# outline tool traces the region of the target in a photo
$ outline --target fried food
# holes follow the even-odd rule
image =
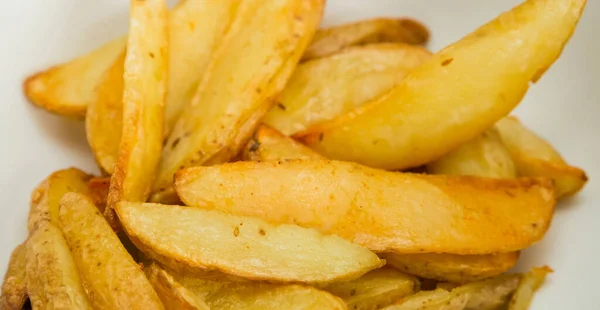
[[[28,298],[27,288],[26,267],[26,243],[22,243],[15,248],[12,252],[4,279],[2,284],[0,298],[0,309],[7,310],[21,310]]]
[[[529,272],[525,273],[521,279],[517,288],[510,301],[508,309],[511,310],[527,310],[529,307],[535,293],[542,284],[548,274],[553,272],[553,270],[547,266],[543,266],[545,267],[531,269]]]
[[[145,274],[157,293],[166,309],[199,310],[211,310],[201,297],[201,296],[189,290],[178,282],[174,277],[155,263],[153,263],[148,267],[144,268]]]
[[[246,160],[265,161],[272,161],[294,159],[321,159],[323,157],[302,144],[265,125],[260,125],[249,142],[244,150],[243,158]]]

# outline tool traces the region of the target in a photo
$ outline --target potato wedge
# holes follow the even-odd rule
[[[66,63],[58,65],[29,77],[25,81],[23,87],[26,97],[34,104],[50,112],[69,117],[84,118],[88,105],[96,99],[95,88],[102,78],[104,73],[118,57],[125,47],[127,39],[124,37],[114,40],[91,52]]]
[[[119,223],[113,208],[118,201],[146,201],[150,194],[159,160],[162,147],[168,67],[167,9],[165,0],[149,0],[145,1],[131,0],[130,23],[130,31],[126,57],[124,65],[124,80],[122,136],[120,141],[117,161],[111,179],[107,205],[104,214],[107,220],[116,231],[119,227]]]
[[[169,71],[168,88],[165,111],[165,136],[169,133],[181,111],[190,101],[210,59],[214,49],[216,48],[235,13],[239,1],[227,0],[216,1],[198,0],[181,1],[168,15],[169,31]],[[121,139],[124,60],[124,53],[122,58],[115,61],[105,75],[103,80],[98,86],[98,96],[89,106],[86,118],[86,128],[90,145],[93,150],[100,167],[108,173],[112,174],[118,151],[119,143]]]
[[[278,102],[266,115],[263,122],[280,131],[286,135],[290,135],[308,128],[313,125],[330,120],[370,101],[389,91],[395,86],[399,84],[410,71],[430,58],[432,54],[423,47],[403,44],[382,43],[350,48],[332,56],[300,64],[278,98]]]
[[[388,268],[384,267],[370,272],[358,279],[351,281],[333,284],[323,288],[326,290],[343,299],[349,309],[362,310],[376,310],[391,304],[403,297],[416,293],[419,289],[420,283],[417,278],[402,273],[392,268]]]
[[[380,257],[386,260],[387,264],[402,271],[422,278],[433,279],[441,281],[447,281],[455,283],[467,283],[493,277],[501,274],[513,267],[516,263],[519,257],[519,252],[509,252],[507,253],[480,255],[427,254],[415,254],[409,255],[387,254],[380,254]]]
[[[93,309],[82,286],[79,274],[68,246],[60,229],[50,222],[45,221],[40,223],[38,227],[33,231],[27,242],[26,257],[27,289],[31,303],[33,309]]]
[[[508,309],[511,310],[525,310],[529,309],[529,307],[535,293],[544,281],[547,275],[548,274],[553,272],[553,270],[547,266],[543,266],[545,267],[531,269],[531,270],[523,275],[517,288],[510,301]]]
[[[201,296],[194,293],[183,286],[170,274],[155,263],[153,263],[148,267],[144,268],[147,277],[157,293],[166,309],[204,310],[211,310],[208,306],[201,297]]]
[[[415,20],[406,18],[395,19],[387,18],[376,18],[345,24],[318,30],[312,42],[302,57],[303,61],[319,58],[331,55],[347,47],[376,43],[393,42],[420,45],[426,44],[429,39],[429,30],[421,23]]]
[[[123,226],[134,244],[148,256],[175,270],[197,272],[217,270],[230,274],[251,279],[285,282],[324,283],[357,278],[369,271],[384,265],[375,254],[336,236],[324,236],[313,230],[291,225],[276,225],[259,219],[236,216],[218,212],[177,206],[121,202],[116,209]]]
[[[588,179],[585,172],[581,169],[567,164],[560,154],[555,150],[553,146],[525,126],[516,117],[506,117],[496,123],[495,127],[498,131],[514,162],[519,175],[523,176],[551,178],[555,184],[557,198],[573,195],[582,189],[586,183]]]
[[[180,168],[196,165],[225,162],[239,153],[268,109],[272,106],[273,98],[282,90],[319,24],[324,6],[324,0],[283,0],[275,1],[249,0],[240,3],[236,17],[209,65],[193,99],[177,122],[165,145],[154,191],[159,192],[169,189],[172,185],[174,173]]]
[[[237,162],[217,166],[188,168],[177,173],[175,187],[182,201],[189,206],[220,210],[238,215],[259,217],[270,222],[295,224],[316,229],[326,234],[335,234],[377,252],[392,252],[402,254],[426,253],[481,254],[516,251],[529,246],[542,238],[551,221],[555,203],[551,181],[544,179],[522,179],[506,180],[465,177],[418,175],[383,171],[351,163],[321,160],[297,161],[279,162]]]
[[[83,286],[94,308],[101,309],[163,309],[162,303],[141,269],[135,262],[121,243],[117,236],[89,198],[83,195],[75,193],[67,193],[61,201],[60,214],[60,225],[71,251],[82,281]]]
[[[515,178],[517,175],[515,165],[506,147],[503,143],[497,131],[493,128],[487,130],[479,136],[472,140],[462,145],[455,150],[445,155],[441,158],[427,165],[427,171],[432,174],[461,175],[467,175],[494,178]]]
[[[271,128],[266,125],[260,125],[249,142],[244,150],[243,158],[246,160],[267,161],[271,161],[293,159],[321,159],[323,157],[309,148],[286,136],[276,130]]]
[[[92,176],[76,168],[69,168],[54,172],[38,185],[31,195],[29,216],[28,217],[28,229],[31,233],[41,222],[48,221],[58,225],[60,200],[62,199],[63,195],[69,192],[77,192],[85,194],[89,194],[89,190],[87,183]]]
[[[9,262],[6,273],[4,277],[0,294],[0,309],[7,310],[21,310],[28,298],[27,288],[26,267],[26,244],[22,243],[15,248],[12,253]]]
[[[383,308],[386,310],[436,310],[440,309],[449,310],[492,310],[497,309],[508,302],[509,297],[515,290],[521,277],[520,275],[505,275],[483,281],[470,283],[453,289],[450,292],[443,289],[438,289],[431,291],[423,291],[411,296],[406,297],[396,304]]]
[[[110,178],[102,178],[94,177],[89,180],[88,185],[89,191],[87,195],[93,202],[101,213],[104,213],[106,207],[109,189],[110,183]]]
[[[370,166],[392,170],[400,170],[418,166],[439,159],[445,154],[479,135],[512,110],[521,100],[527,91],[530,83],[538,80],[552,63],[557,59],[576,26],[585,5],[586,0],[528,0],[439,52],[412,72],[393,90],[366,105],[326,123],[314,126],[294,136],[328,158],[352,161]]]

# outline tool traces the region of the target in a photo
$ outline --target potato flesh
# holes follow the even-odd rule
[[[569,196],[574,194],[581,190],[586,183],[588,179],[585,172],[581,169],[567,164],[560,154],[555,150],[553,146],[520,123],[519,120],[513,117],[506,117],[496,123],[495,127],[498,131],[512,158],[516,166],[518,174],[522,176],[539,177],[547,177],[552,179],[555,184],[557,197]]]
[[[385,93],[401,82],[410,71],[431,57],[431,53],[422,47],[402,44],[375,44],[351,48],[329,57],[300,64],[278,98],[278,102],[266,115],[262,121],[286,135],[290,135],[308,128],[323,121],[327,121],[352,110]]]
[[[227,161],[237,154],[243,145],[251,135],[263,116],[272,105],[273,97],[281,91],[287,81],[300,57],[313,35],[320,21],[324,4],[323,0],[279,0],[265,2],[261,0],[249,0],[241,3],[236,17],[209,65],[193,99],[177,121],[165,145],[154,191],[159,192],[168,189],[172,184],[174,172],[183,167],[205,164],[215,157],[212,162]]]
[[[23,306],[28,298],[27,288],[26,267],[26,243],[22,243],[15,248],[12,252],[4,279],[2,285],[0,295],[0,309],[9,310],[21,310]]]
[[[208,310],[210,309],[200,296],[192,292],[179,283],[173,276],[163,269],[159,267],[156,263],[152,263],[150,266],[144,269],[147,277],[162,301],[164,306],[168,309],[203,310]]]
[[[329,56],[342,50],[348,47],[376,43],[392,42],[403,43],[418,45],[425,44],[429,38],[429,31],[425,26],[417,21],[410,19],[400,19],[376,18],[332,27],[318,30],[312,42],[302,57],[303,61]]]
[[[472,140],[462,145],[457,149],[445,155],[441,158],[427,165],[427,171],[432,174],[461,175],[467,175],[494,178],[515,178],[517,175],[515,165],[506,147],[503,143],[497,131],[493,128],[487,130],[479,136]]]
[[[74,261],[66,241],[59,228],[49,222],[42,222],[35,230],[27,241],[26,259],[27,289],[31,303],[33,309],[93,309],[84,290]]]
[[[121,202],[117,206],[117,212],[123,226],[136,246],[146,254],[172,269],[183,271],[201,272],[215,269],[230,274],[251,279],[288,282],[323,283],[357,278],[373,269],[381,267],[382,263],[375,254],[336,236],[323,236],[315,230],[303,228],[293,225],[281,225],[271,224],[259,219],[230,215],[214,211],[175,206]]]
[[[253,137],[248,143],[245,149],[243,157],[245,160],[268,161],[272,161],[294,159],[319,159],[323,157],[309,148],[286,136],[276,130],[262,124],[255,132]]]
[[[519,256],[519,252],[511,252],[507,253],[480,255],[463,255],[441,254],[413,254],[409,255],[389,254],[380,254],[381,258],[385,259],[388,265],[410,274],[424,278],[457,283],[467,283],[497,276],[513,267],[516,263]]]
[[[316,229],[326,234],[335,234],[377,252],[392,252],[402,254],[426,253],[481,254],[516,251],[529,246],[542,238],[550,223],[555,203],[551,181],[541,179],[524,179],[504,180],[467,177],[433,176],[388,172],[345,162],[312,160],[277,162],[240,162],[208,167],[195,167],[182,170],[176,176],[176,189],[183,202],[189,206],[214,209],[240,215],[258,217],[271,222],[295,224]]]
[[[71,250],[85,290],[89,296],[93,296],[90,300],[94,308],[103,309],[163,309],[163,305],[142,271],[124,247],[117,236],[89,198],[75,193],[68,193],[62,198],[60,212],[60,225]]]
[[[546,277],[549,273],[553,272],[553,270],[547,266],[539,268],[534,268],[528,272],[524,274],[518,286],[516,291],[512,297],[508,309],[511,310],[527,310],[529,307],[535,293],[544,281]]]
[[[535,82],[558,57],[573,31],[585,5],[585,0],[529,0],[505,13],[461,40],[437,53],[429,60],[414,70],[391,92],[358,109],[321,125],[314,126],[295,136],[328,158],[352,161],[374,167],[397,170],[419,166],[435,160],[464,143],[476,137],[512,110],[524,96],[531,82]],[[484,71],[480,65],[487,64]]]

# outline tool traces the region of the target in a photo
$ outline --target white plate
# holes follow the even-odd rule
[[[26,223],[30,192],[37,183],[54,170],[74,165],[95,173],[96,168],[86,142],[83,123],[68,121],[35,108],[26,102],[21,91],[22,80],[29,74],[87,51],[126,31],[128,0],[26,0],[16,1],[2,0],[0,4],[0,31],[2,42],[0,53],[0,151],[0,211],[0,273],[4,274],[10,251],[26,237]],[[550,230],[543,241],[523,253],[518,269],[547,263],[556,270],[534,300],[533,309],[600,309],[600,299],[596,294],[600,273],[600,243],[597,239],[600,235],[600,209],[597,204],[600,200],[600,107],[600,46],[598,21],[600,17],[600,0],[590,0],[579,26],[561,58],[531,90],[517,111],[524,122],[550,141],[560,150],[570,163],[583,167],[591,179],[584,191],[577,197],[561,203]],[[426,23],[432,31],[431,50],[437,50],[467,33],[520,1],[513,0],[328,0],[325,24],[329,25],[375,16],[412,16]]]

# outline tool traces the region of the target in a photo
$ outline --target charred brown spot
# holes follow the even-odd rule
[[[266,233],[263,229],[259,229],[259,231],[258,231],[261,236],[265,236],[266,234]]]
[[[258,150],[260,146],[260,142],[256,140],[252,140],[252,142],[249,149],[250,152],[254,152]]]
[[[532,223],[531,226],[533,228],[537,228],[538,224],[536,223]]]
[[[155,57],[154,53],[150,52],[149,55],[150,57],[154,59]]]
[[[323,141],[324,135],[324,133],[320,133],[319,136],[319,140],[320,142]]]
[[[516,197],[516,194],[515,194],[511,191],[507,189],[504,190],[504,191],[508,196],[512,197]]]
[[[180,141],[180,138],[176,138],[171,145],[171,149],[173,149],[177,146]]]
[[[286,107],[281,103],[277,103],[277,107],[280,109],[285,111],[286,109]]]
[[[447,59],[443,61],[442,61],[441,65],[444,66],[446,66],[453,62],[454,58],[450,58],[448,59]]]
[[[103,264],[100,262],[98,262],[97,265],[99,267]]]
[[[256,91],[256,92],[260,94],[262,91],[262,89],[261,88],[257,88]]]
[[[356,294],[356,289],[353,288],[350,292],[350,296],[355,296]]]
[[[235,227],[233,231],[233,234],[235,237],[240,236],[238,235],[240,234],[239,227]]]

